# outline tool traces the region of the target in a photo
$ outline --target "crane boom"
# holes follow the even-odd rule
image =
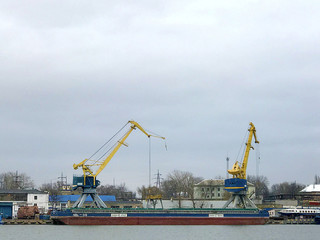
[[[249,133],[248,139],[246,145],[245,154],[242,163],[241,168],[238,161],[233,165],[232,169],[228,170],[228,173],[232,175],[233,175],[234,178],[246,179],[246,172],[248,161],[250,149],[254,149],[251,144],[253,136],[254,136],[255,140],[255,143],[259,143],[256,136],[256,130],[254,125],[251,121],[250,123],[250,128],[248,129]]]
[[[100,181],[96,179],[97,175],[104,169],[116,153],[122,145],[127,146],[124,141],[126,140],[133,130],[138,129],[144,133],[148,138],[153,137],[161,138],[162,139],[166,139],[160,136],[148,134],[137,122],[129,120],[127,124],[131,124],[130,128],[120,140],[116,143],[112,149],[111,153],[102,161],[95,161],[91,159],[86,159],[77,164],[73,164],[73,167],[76,171],[78,168],[82,168],[83,176],[74,176],[73,179],[74,188],[72,189],[76,189],[80,186],[83,190],[82,193],[76,202],[74,203],[73,208],[81,208],[86,200],[89,195],[93,199],[93,203],[99,208],[108,208],[96,192],[96,187],[100,185]],[[93,167],[98,167],[96,171],[93,170]],[[101,147],[94,155],[103,148]]]
[[[125,135],[118,143],[117,145],[110,154],[104,161],[101,165],[97,171],[94,175],[96,177],[106,166],[113,157],[115,154],[123,144],[124,146],[125,144],[124,142],[131,133],[131,132],[137,128],[143,132],[149,139],[151,136],[154,137],[158,137],[162,139],[166,139],[164,137],[158,136],[151,135],[146,132],[137,122],[133,121],[129,121],[130,124],[131,122],[131,127],[130,129]]]
[[[96,187],[96,178],[99,173],[104,169],[116,153],[122,145],[126,146],[125,141],[131,133],[134,130],[138,128],[141,131],[149,138],[152,137],[157,137],[162,139],[166,139],[164,137],[148,134],[137,122],[130,120],[132,121],[128,121],[128,125],[130,123],[131,125],[129,131],[121,138],[108,156],[101,162],[97,162],[97,161],[92,164],[87,163],[91,159],[86,159],[77,164],[73,164],[73,168],[76,170],[80,167],[83,171],[83,182],[85,186],[87,184],[85,180],[89,177],[93,178],[93,182],[89,184],[91,184]],[[90,168],[94,166],[98,166],[99,167],[95,172]]]

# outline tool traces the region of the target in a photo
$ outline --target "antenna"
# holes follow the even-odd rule
[[[227,169],[226,174],[226,179],[230,178],[229,177],[228,168],[229,170],[229,162],[230,158],[228,157],[228,153],[227,155],[226,161],[227,163],[227,167],[226,171]]]
[[[259,172],[260,160],[260,153],[259,144],[255,144],[256,152],[256,177],[258,180],[259,176]]]
[[[151,186],[151,139],[149,136],[149,189]]]

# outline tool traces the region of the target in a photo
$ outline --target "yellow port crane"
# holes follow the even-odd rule
[[[128,146],[125,141],[134,129],[138,129],[144,133],[148,138],[153,137],[160,138],[164,140],[165,138],[161,136],[156,135],[152,135],[146,132],[137,122],[133,121],[129,121],[126,125],[131,124],[129,129],[113,148],[110,154],[102,161],[98,160],[86,159],[77,164],[73,164],[73,168],[76,170],[79,168],[81,168],[83,172],[83,176],[74,176],[73,181],[74,189],[80,187],[84,190],[78,200],[74,203],[73,208],[81,208],[84,202],[89,195],[91,196],[95,205],[99,208],[106,208],[106,206],[100,198],[96,192],[96,187],[100,185],[100,181],[96,179],[97,175],[104,169],[116,153],[122,145]],[[95,167],[98,170],[94,170]],[[101,147],[97,152],[102,148]]]
[[[250,126],[249,130],[248,128],[249,134],[248,139],[246,145],[245,154],[242,163],[241,168],[238,161],[235,162],[232,168],[233,169],[228,170],[228,173],[234,176],[232,177],[234,178],[246,179],[246,171],[248,162],[249,154],[250,150],[255,148],[251,145],[253,135],[255,139],[255,143],[259,143],[256,136],[256,130],[254,125],[251,121],[249,124]]]
[[[232,193],[231,197],[224,206],[224,208],[228,207],[232,201],[234,203],[234,207],[238,206],[242,206],[245,208],[256,208],[255,204],[246,196],[247,186],[247,182],[246,173],[248,162],[249,154],[251,149],[254,149],[251,144],[253,136],[255,139],[255,143],[259,144],[259,141],[257,140],[256,131],[254,124],[250,121],[248,130],[249,132],[248,140],[247,140],[245,152],[243,160],[241,165],[237,160],[233,165],[232,169],[228,169],[228,173],[234,177],[225,180],[225,190]]]

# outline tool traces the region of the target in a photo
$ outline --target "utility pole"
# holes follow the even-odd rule
[[[67,176],[63,176],[63,171],[61,174],[61,177],[58,177],[59,180],[58,181],[61,189],[63,189],[64,186],[67,186]]]
[[[20,183],[22,182],[21,178],[22,177],[18,175],[18,171],[16,171],[16,173],[14,177],[14,185],[15,189],[21,189],[22,187]]]
[[[158,169],[158,171],[156,175],[156,180],[155,184],[158,189],[160,189],[161,185],[161,180],[163,180],[163,178],[161,178],[162,173],[161,175]]]

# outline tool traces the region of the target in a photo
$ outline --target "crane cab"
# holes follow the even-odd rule
[[[87,177],[81,176],[73,176],[73,190],[75,190],[79,187],[86,188],[95,188],[99,186],[100,185],[100,181],[96,179],[95,180],[93,176],[85,176]]]
[[[247,191],[248,187],[247,186],[247,180],[245,179],[235,178],[231,178],[229,179],[225,179],[225,190],[229,192],[234,192]]]

